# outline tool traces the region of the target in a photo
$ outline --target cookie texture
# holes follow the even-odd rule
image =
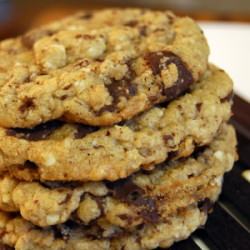
[[[127,120],[159,103],[165,102],[174,99],[185,92],[200,79],[206,70],[209,50],[206,40],[197,24],[188,17],[176,17],[173,13],[147,10],[131,9],[112,9],[79,14],[31,31],[18,38],[5,40],[0,43],[0,125],[4,127],[32,127],[51,120],[60,119],[92,125],[104,126],[116,124],[121,121]]]
[[[93,229],[87,232],[82,225],[63,224],[59,227],[51,227],[44,229],[38,228],[18,216],[14,218],[3,212],[0,212],[0,231],[3,235],[0,241],[10,246],[14,246],[16,250],[40,250],[44,249],[63,250],[85,250],[93,249],[130,250],[139,250],[154,249],[158,247],[167,247],[171,245],[176,241],[182,240],[186,238],[196,229],[200,226],[204,225],[208,212],[200,208],[198,204],[193,204],[193,205],[184,209],[180,210],[177,214],[170,216],[168,221],[159,224],[145,225],[136,231],[120,235],[115,238],[107,238],[99,237]]]
[[[196,147],[209,144],[217,133],[221,125],[231,117],[231,106],[232,84],[231,79],[222,71],[212,66],[201,81],[195,85],[191,92],[163,107],[156,107],[126,123],[106,128],[98,128],[69,124],[63,124],[56,122],[41,125],[33,129],[8,129],[0,128],[0,172],[8,171],[20,175],[28,180],[34,179],[67,181],[72,180],[86,181],[115,180],[126,177],[140,169],[152,169],[155,165],[172,157],[176,158],[185,157],[191,154]]]
[[[194,155],[183,160],[175,160],[161,164],[151,171],[141,171],[125,179],[114,182],[90,182],[86,183],[72,182],[65,183],[55,182],[27,182],[15,180],[9,176],[5,176],[0,179],[0,209],[9,212],[20,212],[23,218],[41,227],[60,224],[70,220],[89,226],[96,224],[103,229],[102,236],[109,237],[122,230],[130,231],[135,229],[144,224],[159,223],[167,220],[170,215],[175,213],[179,210],[210,197],[214,201],[217,197],[218,186],[220,187],[224,173],[231,170],[234,162],[237,158],[236,151],[236,138],[235,133],[232,127],[224,124],[221,128],[219,135],[214,139],[210,145],[197,151]],[[109,229],[113,226],[113,230]]]

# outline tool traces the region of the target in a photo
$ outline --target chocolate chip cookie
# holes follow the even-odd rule
[[[10,246],[14,246],[16,250],[41,250],[45,249],[52,250],[87,250],[91,249],[100,250],[142,250],[155,249],[158,247],[168,247],[175,242],[186,238],[200,226],[204,225],[207,217],[208,210],[203,207],[212,207],[207,198],[202,204],[195,204],[180,210],[175,214],[169,216],[168,220],[157,224],[146,224],[134,231],[130,232],[117,232],[115,237],[112,238],[99,235],[99,229],[94,227],[88,228],[83,225],[70,222],[56,226],[47,227],[46,229],[36,227],[19,216],[14,217],[14,218],[5,212],[0,212],[0,232],[3,236],[0,241]],[[220,189],[217,186],[217,193]],[[108,230],[113,231],[113,227]]]
[[[9,212],[19,212],[25,220],[29,221],[38,226],[43,227],[65,223],[69,220],[88,226],[97,225],[103,229],[103,234],[107,237],[112,237],[114,231],[108,231],[111,227],[115,228],[119,231],[129,231],[134,230],[144,224],[156,224],[167,220],[170,215],[175,213],[179,210],[210,197],[213,201],[217,199],[218,194],[217,189],[221,186],[224,173],[230,170],[237,157],[235,150],[236,144],[236,139],[234,131],[231,126],[224,124],[221,128],[217,137],[212,141],[210,145],[198,150],[191,156],[185,159],[166,162],[156,166],[154,170],[150,171],[141,171],[127,178],[113,182],[90,182],[86,183],[76,182],[31,182],[19,181],[7,175],[0,178],[0,209]]]
[[[57,119],[97,126],[108,126],[127,120],[159,103],[172,100],[184,93],[200,79],[206,70],[209,50],[206,40],[201,30],[194,21],[186,17],[176,17],[173,13],[138,9],[113,9],[92,12],[87,14],[83,12],[76,15],[29,32],[21,37],[0,42],[0,125],[4,127],[32,127],[48,121]]]
[[[112,181],[124,178],[141,169],[150,169],[167,159],[174,158],[186,157],[192,153],[194,149],[210,143],[218,132],[220,126],[230,118],[231,112],[232,83],[229,77],[221,70],[211,65],[203,79],[192,88],[191,92],[162,107],[155,107],[126,123],[105,128],[99,128],[73,124],[67,124],[56,121],[41,125],[33,129],[8,129],[0,128],[0,173],[7,171],[26,180],[39,179],[43,180],[74,181],[94,181],[107,180]]]

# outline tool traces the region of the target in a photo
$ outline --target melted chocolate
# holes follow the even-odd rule
[[[31,161],[27,160],[24,164],[23,168],[24,166],[24,168],[35,169],[33,170],[38,169],[38,166],[34,163]]]
[[[133,27],[136,27],[138,25],[138,21],[136,20],[131,20],[127,22],[126,21],[125,26]]]
[[[52,121],[42,124],[41,124],[31,129],[24,128],[20,128],[8,129],[6,133],[9,136],[13,136],[18,138],[25,139],[31,141],[35,141],[44,140],[48,138],[56,129],[63,125],[63,123],[55,120],[56,121]]]
[[[201,111],[202,103],[197,103],[196,106],[197,111],[200,112]]]
[[[72,188],[70,189],[77,188],[80,184],[80,182],[74,181],[65,182],[63,181],[42,181],[41,184],[43,186],[50,189],[63,188]]]
[[[158,214],[156,201],[152,198],[146,195],[144,190],[138,186],[129,178],[130,179],[121,180],[114,182],[116,183],[108,184],[108,186],[112,188],[113,195],[115,198],[124,202],[141,208],[140,213],[139,211],[140,216],[144,219],[145,222],[150,223],[154,223],[158,222],[159,218],[159,214]]]
[[[132,82],[133,80],[133,72],[130,68],[130,71],[127,75],[127,76],[120,80],[115,80],[113,79],[111,83],[105,86],[108,90],[110,95],[112,96],[113,100],[112,104],[104,106],[104,107],[100,109],[97,113],[97,115],[99,115],[106,111],[110,112],[114,112],[117,108],[117,104],[118,104],[121,97],[126,97],[124,98],[128,99],[136,95],[137,93],[137,85]],[[129,69],[130,67],[130,65],[128,65]]]
[[[187,68],[187,67],[180,57],[179,57],[173,53],[168,51],[162,51],[160,52],[152,52],[146,55],[145,58],[148,63],[148,64],[152,70],[153,74],[156,75],[160,74],[162,70],[171,64],[175,64],[177,68],[178,72],[178,78],[172,87],[167,88],[163,87],[162,92],[162,94],[166,96],[166,101],[170,101],[183,93],[188,89],[189,85],[193,83],[194,81],[193,77],[191,73]]]
[[[97,131],[99,129],[96,127],[90,126],[78,124],[77,127],[77,129],[75,133],[74,134],[74,138],[76,139],[80,139],[84,138],[87,134]]]

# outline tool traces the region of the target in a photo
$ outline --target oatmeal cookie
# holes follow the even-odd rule
[[[0,125],[4,127],[32,127],[50,120],[61,119],[68,121],[98,126],[104,126],[116,124],[121,121],[127,120],[159,103],[172,100],[184,93],[201,78],[207,68],[208,62],[208,46],[202,31],[194,21],[186,17],[177,17],[169,11],[165,12],[135,9],[114,9],[92,12],[86,19],[86,13],[80,13],[76,15],[29,32],[21,37],[0,42]]]

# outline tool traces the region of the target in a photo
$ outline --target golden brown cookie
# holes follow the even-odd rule
[[[90,14],[82,13],[31,31],[20,37],[0,42],[0,125],[4,127],[32,127],[50,120],[59,119],[97,126],[112,125],[121,121],[127,120],[159,103],[172,100],[184,93],[201,78],[207,68],[208,52],[208,45],[201,30],[194,21],[186,17],[177,17],[169,11],[165,12],[135,9],[113,9],[97,11]]]
[[[74,180],[85,181],[115,180],[126,177],[141,169],[151,169],[156,165],[170,158],[178,158],[188,156],[198,147],[209,144],[216,135],[221,125],[231,117],[231,105],[232,83],[229,77],[221,70],[211,66],[202,80],[194,86],[191,92],[163,107],[155,107],[134,119],[126,123],[105,128],[98,128],[73,124],[63,124],[56,121],[41,125],[33,129],[8,129],[0,128],[0,172],[8,171],[27,180],[34,179],[68,181]]]
[[[221,186],[224,173],[230,170],[237,157],[236,152],[236,138],[235,133],[232,127],[228,125],[223,125],[219,134],[211,143],[210,145],[198,150],[191,156],[186,159],[162,163],[153,170],[147,172],[141,171],[127,178],[113,182],[90,182],[86,183],[74,182],[28,182],[16,180],[7,175],[0,178],[0,209],[7,212],[20,212],[23,218],[41,227],[61,224],[70,220],[89,226],[96,224],[104,230],[103,234],[108,237],[112,236],[113,232],[105,231],[106,227],[115,227],[121,230],[131,231],[144,224],[159,223],[167,220],[170,215],[175,213],[181,209],[206,199],[208,197],[213,197],[213,201],[217,199],[217,195],[213,196],[216,192],[217,188]]]

